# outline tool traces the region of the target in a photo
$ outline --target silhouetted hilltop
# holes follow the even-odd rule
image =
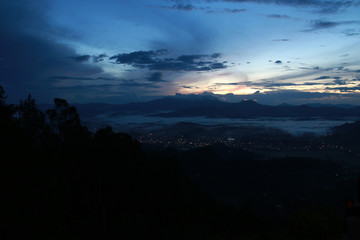
[[[118,110],[123,111],[138,111],[138,113],[149,113],[161,111],[175,111],[185,109],[191,107],[205,107],[221,105],[222,102],[217,99],[217,98],[209,96],[203,96],[196,98],[192,97],[188,98],[184,96],[178,97],[180,96],[175,96],[171,97],[167,97],[150,101],[143,103],[137,103],[125,104]]]
[[[332,133],[329,137],[330,140],[334,142],[345,144],[352,146],[355,146],[360,147],[360,137],[359,139],[360,133],[360,121],[357,121],[353,123],[347,123],[340,126],[337,126],[332,129]]]
[[[345,108],[325,106],[321,107],[313,107],[306,105],[286,105],[272,106],[264,105],[251,101],[243,101],[239,103],[227,103],[223,102],[211,105],[202,106],[204,105],[192,106],[178,110],[179,109],[174,109],[170,112],[153,114],[152,116],[170,117],[194,117],[199,116],[225,118],[245,118],[268,117],[293,117],[291,118],[312,117],[334,118],[354,116],[360,117],[360,107],[354,108]]]

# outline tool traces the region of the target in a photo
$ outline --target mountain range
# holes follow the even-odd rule
[[[246,118],[269,117],[309,118],[317,117],[328,118],[360,117],[360,106],[324,105],[319,104],[299,105],[293,105],[283,104],[275,106],[265,105],[252,100],[245,100],[236,103],[232,103],[221,101],[214,97],[210,96],[190,96],[182,95],[176,96],[166,97],[145,102],[139,102],[123,104],[108,104],[100,103],[74,104],[81,116],[91,116],[103,114],[110,114],[113,116],[138,115],[144,115],[160,117],[197,117],[220,118]]]

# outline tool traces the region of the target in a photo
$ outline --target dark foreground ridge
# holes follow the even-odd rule
[[[245,152],[230,153],[228,149],[221,146],[194,150],[182,153],[168,150],[164,152],[145,152],[139,143],[127,134],[114,132],[110,126],[91,134],[81,123],[77,110],[62,99],[55,99],[53,108],[42,114],[31,95],[15,107],[6,103],[5,93],[0,85],[0,122],[1,166],[3,206],[2,215],[4,222],[0,239],[189,239],[340,239],[344,231],[344,209],[333,203],[332,191],[346,185],[342,194],[356,195],[352,190],[357,181],[350,177],[344,181],[333,178],[333,174],[342,174],[342,166],[317,160],[307,159],[303,161],[295,159],[295,165],[291,163],[294,159],[283,159],[266,162],[255,161],[252,154]],[[327,186],[320,186],[320,193],[329,194],[326,202],[316,195],[308,194],[305,202],[295,200],[290,196],[297,196],[298,190],[304,191],[315,180],[327,181]],[[272,203],[284,202],[275,195],[290,197],[290,205],[279,206],[281,214],[271,210]],[[263,201],[265,192],[272,201]],[[307,178],[303,176],[312,168],[313,172]],[[324,172],[320,175],[315,174],[319,169]],[[228,199],[237,200],[235,205]],[[339,195],[335,202],[341,201]]]

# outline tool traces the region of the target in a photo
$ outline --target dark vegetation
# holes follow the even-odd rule
[[[168,151],[161,153],[143,151],[139,143],[127,134],[114,132],[110,126],[91,133],[82,125],[75,107],[71,106],[64,99],[55,99],[53,108],[44,113],[40,111],[30,95],[17,106],[7,104],[5,92],[0,85],[0,124],[2,209],[1,214],[4,220],[0,239],[328,239],[339,239],[342,234],[343,215],[340,202],[350,195],[355,184],[353,180],[341,181],[333,177],[343,168],[339,165],[314,159],[279,159],[266,162],[255,160],[253,154],[246,152],[232,152],[221,145],[184,152]],[[266,200],[265,195],[271,200]]]
[[[353,123],[347,123],[340,126],[334,127],[332,135],[330,136],[330,140],[333,142],[340,142],[343,144],[350,146],[359,148],[360,146],[360,137],[359,139],[360,133],[360,121],[357,121]]]

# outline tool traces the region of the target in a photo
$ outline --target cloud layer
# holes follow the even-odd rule
[[[141,0],[133,2],[115,1],[103,2],[96,0],[85,3],[79,0],[40,0],[35,3],[28,0],[0,1],[0,82],[12,99],[24,98],[29,92],[41,102],[50,102],[53,97],[63,97],[75,101],[96,101],[100,99],[106,101],[132,101],[148,97],[180,93],[200,93],[205,91],[247,93],[259,91],[256,96],[276,97],[281,95],[270,95],[269,90],[288,97],[292,94],[299,96],[301,92],[319,91],[319,98],[339,96],[326,94],[343,94],[353,98],[359,91],[359,52],[358,48],[360,31],[360,19],[354,9],[359,9],[360,1],[293,0],[165,0]]]
[[[128,53],[123,53],[112,56],[109,59],[114,61],[115,64],[127,64],[133,66],[133,67],[158,71],[209,71],[228,68],[224,62],[220,62],[219,63],[217,59],[221,57],[219,53],[215,53],[210,55],[182,55],[176,58],[166,58],[167,50],[161,49],[160,50],[150,51],[139,51]]]
[[[83,63],[90,59],[90,55],[78,55],[74,49],[64,44],[58,43],[48,36],[50,33],[59,30],[47,23],[46,11],[48,2],[40,0],[35,4],[30,4],[25,0],[18,1],[0,1],[0,23],[1,29],[0,44],[2,51],[0,51],[0,57],[2,60],[2,66],[0,66],[0,82],[5,88],[8,93],[10,101],[14,99],[25,98],[30,93],[41,101],[49,101],[56,93],[52,85],[53,81],[49,81],[49,76],[57,76],[65,74],[70,74],[74,77],[83,78],[95,76],[104,73],[100,67]]]

